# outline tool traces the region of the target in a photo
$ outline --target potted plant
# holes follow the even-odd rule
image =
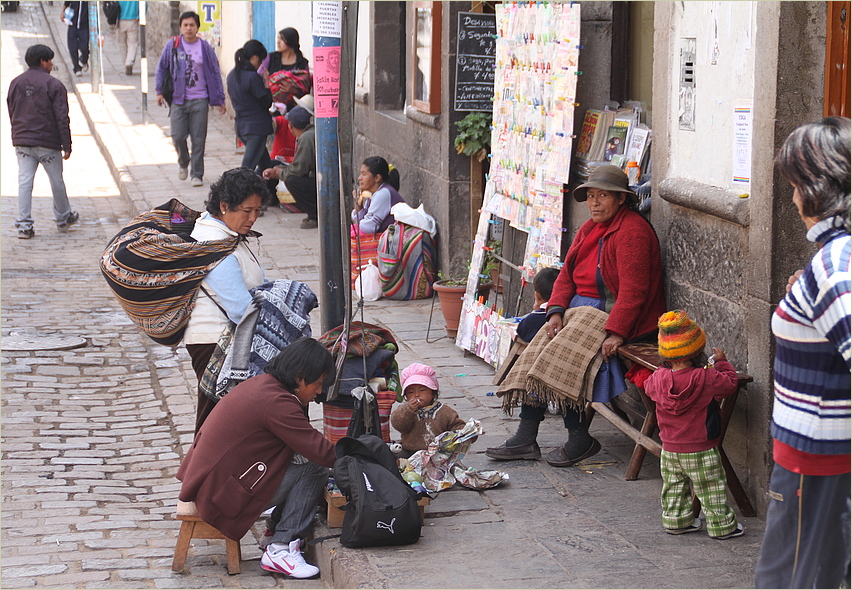
[[[433,283],[433,288],[438,294],[441,310],[445,320],[447,335],[454,338],[458,331],[459,324],[467,282],[467,278],[448,278],[439,270],[438,274],[439,280]],[[493,284],[490,280],[483,282],[481,280],[477,290],[477,296],[483,296],[487,298]]]
[[[455,123],[458,132],[454,142],[457,153],[477,158],[477,162],[482,162],[487,156],[490,149],[492,113],[474,111]]]
[[[503,286],[499,279],[501,264],[500,260],[496,256],[502,255],[502,240],[492,240],[487,243],[488,248],[485,252],[483,269],[482,274],[489,276],[491,281],[496,287],[496,293],[503,293]]]

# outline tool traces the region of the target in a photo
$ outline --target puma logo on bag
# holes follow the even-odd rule
[[[392,518],[390,524],[379,521],[377,523],[376,528],[379,529],[386,529],[392,534],[394,534],[393,526],[395,521],[396,521],[396,518]]]

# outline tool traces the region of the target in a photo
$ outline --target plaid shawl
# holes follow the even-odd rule
[[[208,364],[199,386],[202,392],[212,399],[219,400],[238,384],[250,378],[264,373],[266,363],[299,337],[311,337],[309,312],[318,306],[317,297],[305,283],[288,280],[277,280],[251,289],[253,304],[235,328],[229,325],[229,329],[224,331]]]
[[[100,260],[101,272],[124,310],[135,324],[155,342],[169,346],[177,345],[182,338],[192,311],[199,286],[208,273],[238,246],[238,237],[213,241],[198,242],[189,236],[200,213],[185,206],[175,198],[168,202],[136,217],[109,242]]]
[[[606,336],[604,327],[609,314],[588,306],[567,309],[563,315],[564,328],[552,339],[548,338],[546,330],[540,330],[520,356],[497,391],[497,395],[503,397],[503,411],[511,415],[511,409],[523,403],[538,406],[552,402],[562,410],[569,407],[583,409],[586,399],[591,399],[592,387],[602,361],[599,351]]]

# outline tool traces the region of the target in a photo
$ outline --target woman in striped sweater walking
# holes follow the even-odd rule
[[[771,321],[776,341],[774,403],[771,430],[775,465],[770,482],[770,500],[765,537],[756,569],[755,584],[757,588],[848,588],[850,567],[850,118],[831,117],[797,128],[786,140],[775,161],[779,172],[794,187],[793,200],[806,227],[808,239],[822,246],[807,266],[791,277],[787,295],[779,304]]]

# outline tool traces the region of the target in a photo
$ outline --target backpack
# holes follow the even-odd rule
[[[168,346],[177,345],[183,337],[201,283],[209,272],[238,246],[238,237],[220,240],[196,241],[189,235],[200,213],[185,206],[175,198],[168,202],[138,216],[110,240],[100,260],[101,272],[127,315],[147,335],[156,342]]]
[[[434,262],[435,248],[432,236],[425,230],[397,221],[382,234],[378,249],[378,266],[384,296],[391,299],[402,300],[423,299],[431,297],[433,293],[433,282],[437,279]]]
[[[103,3],[102,9],[106,17],[107,23],[110,25],[115,25],[119,19],[120,13],[120,6],[119,2],[115,1],[107,1]]]
[[[382,439],[372,434],[365,434],[356,438],[344,437],[337,442],[335,448],[337,458],[333,470],[336,484],[347,499],[347,503],[340,508],[345,511],[340,541],[341,545],[348,547],[361,547],[403,545],[415,543],[419,539],[422,525],[419,508],[417,504],[420,494],[410,487],[400,474],[397,467],[396,458]]]

